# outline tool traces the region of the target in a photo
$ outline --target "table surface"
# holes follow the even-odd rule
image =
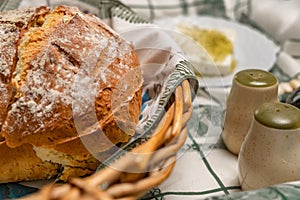
[[[237,174],[237,157],[229,152],[226,148],[221,138],[222,126],[225,108],[226,96],[231,88],[199,88],[198,94],[193,103],[194,113],[189,125],[189,135],[185,144],[179,153],[176,165],[171,175],[167,180],[157,187],[149,191],[143,199],[198,199],[211,198],[218,195],[215,199],[243,199],[260,197],[263,199],[264,194],[268,193],[273,197],[279,197],[278,199],[292,198],[300,195],[300,182],[292,183],[266,188],[260,190],[245,192],[240,192],[241,190]],[[246,16],[241,15],[247,4],[242,3],[245,1],[224,0],[224,2],[219,0],[207,1],[202,0],[194,1],[187,0],[183,1],[166,1],[163,3],[159,1],[140,1],[124,0],[123,2],[138,13],[141,16],[152,20],[166,16],[173,15],[189,15],[196,14],[200,15],[204,14],[227,19],[231,17],[264,33],[269,34],[260,27],[258,27]],[[11,183],[11,184],[0,184],[0,198],[16,197],[36,191],[36,189],[25,184]],[[14,1],[0,0],[0,11],[20,7],[24,7],[40,5],[45,5],[50,2],[51,6],[65,1],[53,0],[48,2],[40,0],[18,0]],[[289,69],[287,73],[277,61],[270,71],[275,74],[280,81],[287,81],[300,72],[300,69],[295,71]],[[83,10],[96,14],[99,14],[97,5],[99,1],[90,1],[72,1],[72,4],[78,6]],[[277,40],[268,35],[270,39],[275,41]],[[232,12],[232,8],[236,8]]]

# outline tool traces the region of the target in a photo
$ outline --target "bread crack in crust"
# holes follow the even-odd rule
[[[66,180],[74,176],[82,176],[92,173],[99,164],[99,160],[109,155],[114,144],[127,142],[133,133],[138,120],[141,106],[141,92],[142,78],[138,60],[132,46],[95,16],[84,14],[74,7],[59,6],[52,10],[47,7],[31,8],[0,13],[0,139],[0,155],[8,155],[0,158],[1,173],[0,182],[7,182],[42,179],[56,177],[59,171],[63,169],[59,179]]]

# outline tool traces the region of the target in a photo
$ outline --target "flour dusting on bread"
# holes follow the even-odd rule
[[[104,142],[103,138],[97,135],[95,130],[101,129],[112,144],[128,141],[133,133],[134,127],[138,120],[141,104],[141,91],[142,79],[138,60],[131,44],[125,41],[99,19],[94,16],[84,14],[74,7],[59,6],[52,10],[46,7],[32,8],[19,11],[11,11],[4,13],[0,13],[0,40],[6,41],[0,44],[0,92],[0,138],[3,149],[11,148],[15,153],[19,147],[29,149],[32,156],[35,151],[37,158],[28,160],[28,164],[45,163],[52,166],[52,171],[48,174],[47,169],[41,178],[53,177],[53,171],[62,171],[62,179],[66,180],[71,176],[88,174],[95,170],[99,162],[82,142],[83,138],[91,142],[93,147]],[[13,171],[1,177],[0,182],[10,181],[31,180],[28,174],[22,175],[22,171],[17,172]],[[122,115],[134,122],[125,126],[120,113],[127,111],[128,116]],[[135,74],[129,77],[133,80],[124,81],[125,75],[131,73]],[[6,163],[6,167],[13,166],[13,163]],[[32,179],[36,179],[40,175],[34,174]],[[118,102],[112,99],[122,97]],[[122,80],[122,88],[120,88],[119,80]],[[108,145],[103,144],[107,150]],[[76,129],[80,126],[80,132]],[[101,149],[95,147],[95,151]]]

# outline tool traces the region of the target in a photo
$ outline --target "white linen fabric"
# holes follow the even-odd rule
[[[255,199],[264,192],[258,189],[255,194],[241,193],[237,170],[237,156],[228,152],[221,139],[222,124],[226,98],[230,88],[200,88],[193,105],[194,113],[189,125],[189,138],[179,154],[175,169],[167,180],[149,192],[143,199],[200,199],[218,196],[213,199],[230,199],[230,195],[236,195],[233,199],[246,199],[245,194]],[[256,29],[266,35],[280,47],[277,57],[277,61],[271,71],[278,76],[279,80],[287,81],[300,73],[300,1],[296,0],[213,0],[209,1],[203,0],[122,0],[122,3],[139,15],[141,19],[133,19],[137,22],[143,22],[142,18],[151,21],[159,18],[182,15],[208,15],[225,18],[239,22]],[[46,5],[54,6],[60,4],[64,4],[77,6],[83,11],[96,14],[100,17],[111,17],[107,22],[114,29],[135,43],[139,49],[144,48],[169,48],[180,55],[180,51],[176,45],[169,44],[162,32],[152,29],[144,34],[144,38],[135,38],[133,34],[125,35],[134,29],[146,28],[153,25],[146,23],[132,23],[130,16],[123,18],[123,14],[113,6],[118,5],[118,1],[94,0],[71,1],[63,0],[28,0],[12,1],[2,0],[0,11],[15,8],[22,8],[31,6]],[[149,77],[153,74],[160,75],[159,67],[153,71],[148,71]],[[293,188],[299,188],[299,182],[292,184]],[[156,43],[149,42],[149,38],[155,39]],[[145,64],[149,57],[144,56]],[[107,12],[100,6],[106,6]],[[280,194],[286,197],[290,194]],[[300,192],[300,188],[293,193]],[[278,199],[285,198],[278,195]],[[167,64],[174,65],[173,61]],[[266,192],[272,193],[271,189]]]

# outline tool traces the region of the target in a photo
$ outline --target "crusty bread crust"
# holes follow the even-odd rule
[[[11,182],[21,180],[25,181],[30,180],[45,179],[50,178],[56,176],[60,169],[60,165],[55,163],[47,162],[42,161],[39,157],[37,157],[35,152],[30,144],[25,144],[19,147],[15,148],[11,148],[6,145],[5,141],[0,143],[0,153],[1,151],[0,165],[1,171],[0,182]]]
[[[0,109],[0,131],[7,114],[9,104],[12,97],[12,93],[10,81],[12,75],[13,67],[15,62],[16,52],[16,45],[18,40],[19,32],[18,28],[13,24],[4,24],[0,26],[0,47],[1,51],[0,58]]]
[[[83,14],[75,7],[59,6],[52,10],[45,7],[0,13],[0,40],[5,42],[0,44],[1,49],[0,66],[0,125],[2,145],[4,150],[11,149],[16,152],[23,148],[25,157],[36,152],[36,157],[32,165],[38,162],[54,164],[51,173],[45,170],[45,174],[25,175],[26,179],[16,175],[15,179],[2,176],[0,182],[27,180],[48,177],[53,177],[53,170],[65,168],[62,174],[63,180],[75,175],[76,169],[80,175],[94,171],[99,162],[95,157],[99,152],[107,151],[115,144],[128,141],[134,132],[135,125],[138,121],[141,104],[141,87],[142,79],[138,60],[132,46],[122,39],[99,19],[95,16]],[[103,131],[105,135],[98,136],[96,130]],[[0,162],[5,162],[6,157],[1,156]],[[103,136],[108,138],[107,142],[103,142]]]

